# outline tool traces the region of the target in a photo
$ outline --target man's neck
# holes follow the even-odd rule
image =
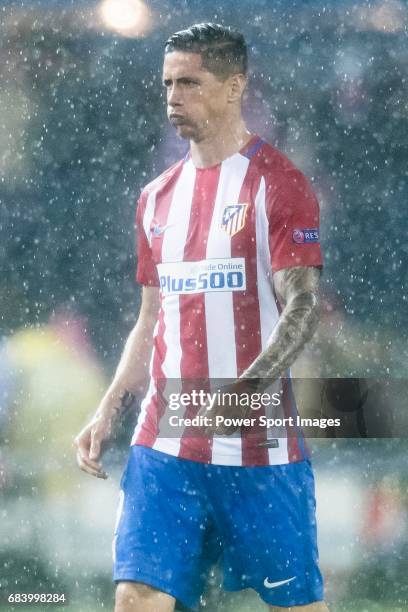
[[[229,126],[198,142],[191,141],[190,146],[191,158],[196,168],[203,168],[213,166],[221,162],[241,150],[249,141],[252,135],[247,129],[242,120],[233,126]]]

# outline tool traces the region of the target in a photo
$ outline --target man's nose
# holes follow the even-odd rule
[[[168,89],[167,100],[168,105],[173,107],[176,106],[180,106],[182,103],[180,89],[176,86],[173,85]]]

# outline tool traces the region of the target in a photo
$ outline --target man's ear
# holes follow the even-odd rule
[[[234,74],[229,79],[230,83],[229,84],[229,89],[228,102],[232,103],[236,102],[240,100],[245,89],[247,82],[245,75],[241,74]]]

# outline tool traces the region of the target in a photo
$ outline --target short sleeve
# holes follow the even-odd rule
[[[151,248],[147,238],[143,224],[143,218],[145,210],[145,199],[142,193],[137,205],[136,218],[136,235],[137,257],[137,263],[136,280],[141,284],[149,286],[159,286],[159,281],[156,266],[154,262]]]
[[[271,183],[267,188],[266,198],[269,227],[269,245],[271,256],[272,271],[275,272],[281,269],[298,266],[309,266],[322,267],[322,257],[320,243],[320,231],[319,208],[316,196],[305,176],[299,170],[291,169],[282,173],[281,179],[276,187]]]

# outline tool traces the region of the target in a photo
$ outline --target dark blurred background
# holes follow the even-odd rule
[[[64,587],[76,602],[73,609],[86,611],[111,606],[109,547],[114,518],[118,479],[131,433],[121,431],[117,451],[107,455],[114,476],[112,484],[95,482],[75,470],[71,441],[101,397],[137,315],[140,291],[135,283],[135,206],[142,186],[183,155],[187,145],[177,139],[167,124],[161,80],[162,48],[169,34],[200,21],[215,21],[238,27],[245,34],[250,50],[250,80],[244,110],[249,127],[286,153],[311,180],[320,202],[324,259],[322,323],[314,341],[294,368],[300,376],[407,378],[407,251],[408,4],[398,0],[361,1],[178,0],[25,1],[0,3],[0,212],[0,491],[1,501],[0,590]],[[320,442],[315,457],[320,489],[322,557],[334,610],[404,610],[407,542],[405,522],[408,505],[405,441]],[[255,610],[258,604],[244,595],[220,602],[215,576],[208,596],[207,610]],[[355,578],[364,571],[365,582]]]
[[[199,20],[217,20],[243,29],[250,47],[250,84],[246,102],[248,123],[293,159],[313,182],[321,202],[325,269],[324,284],[329,298],[353,320],[369,327],[373,335],[386,331],[406,334],[408,315],[406,291],[407,113],[407,82],[408,48],[406,42],[407,6],[401,2],[328,2],[206,1],[172,2],[153,0],[148,3],[114,0],[102,2],[2,2],[1,67],[1,261],[3,276],[0,292],[1,332],[6,335],[25,324],[43,323],[59,305],[88,317],[92,340],[98,352],[115,362],[137,308],[137,292],[134,286],[134,207],[142,186],[180,156],[180,146],[166,125],[161,75],[163,41],[174,31]]]

